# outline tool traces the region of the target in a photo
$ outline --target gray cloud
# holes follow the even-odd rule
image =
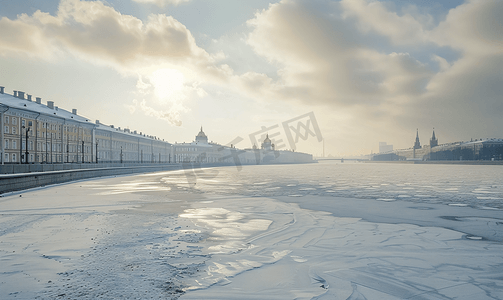
[[[0,56],[15,52],[48,59],[55,59],[63,53],[99,64],[110,65],[122,72],[141,75],[149,79],[158,68],[176,69],[184,74],[184,95],[206,95],[202,87],[214,90],[231,90],[245,99],[254,99],[260,102],[312,105],[321,107],[320,122],[332,127],[334,118],[344,123],[343,128],[351,130],[353,135],[334,130],[335,134],[346,134],[348,139],[377,139],[381,136],[403,136],[422,126],[438,128],[453,139],[463,138],[459,133],[500,136],[502,104],[503,30],[503,2],[498,0],[470,1],[451,10],[436,24],[431,16],[414,9],[399,13],[379,1],[354,0],[332,1],[285,0],[257,13],[248,23],[250,31],[245,43],[260,57],[242,65],[237,75],[223,60],[234,66],[249,56],[245,50],[240,58],[226,57],[225,50],[213,56],[197,45],[190,31],[173,17],[153,14],[144,22],[130,15],[123,15],[101,2],[70,0],[62,0],[55,16],[38,11],[31,16],[21,15],[16,19],[0,18]],[[149,99],[135,104],[137,111],[168,120],[175,125],[179,120],[179,109],[154,107],[155,101]],[[271,68],[262,66],[253,70],[253,61],[270,63]],[[156,0],[158,5],[177,2]],[[457,54],[447,58],[446,49]],[[274,69],[278,69],[275,76],[268,76]],[[165,103],[175,103],[183,108],[181,101]]]
[[[38,11],[31,16],[24,14],[13,20],[6,18],[0,19],[0,29],[2,33],[0,48],[0,53],[7,53],[11,51],[24,52],[28,54],[43,57],[48,57],[62,51],[72,54],[91,61],[112,65],[124,71],[132,70],[134,72],[143,66],[164,63],[196,69],[203,74],[217,73],[222,72],[214,64],[214,58],[203,49],[197,46],[191,33],[185,26],[170,16],[162,15],[150,15],[147,21],[143,22],[135,17],[128,15],[123,15],[101,2],[72,0],[62,0],[55,16]],[[216,69],[207,72],[212,66]]]
[[[386,128],[391,133],[399,135],[404,130],[410,131],[419,125],[441,127],[453,138],[462,138],[460,133],[500,136],[502,105],[501,99],[503,52],[502,34],[503,1],[470,1],[448,12],[444,20],[435,27],[430,15],[397,14],[380,2],[360,0],[335,3],[328,1],[317,2],[289,0],[273,5],[258,14],[249,23],[253,30],[249,36],[248,42],[258,54],[281,65],[278,81],[268,82],[279,99],[322,105],[351,115],[346,122],[353,122],[354,128],[369,128],[377,132]],[[456,61],[449,62],[442,56],[444,46],[460,53]],[[421,61],[413,55],[421,53]],[[374,43],[380,39],[381,44]]]

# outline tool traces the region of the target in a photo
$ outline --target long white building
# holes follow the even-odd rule
[[[1,163],[89,163],[104,162],[127,163],[170,163],[172,154],[172,145],[153,136],[149,136],[140,132],[102,124],[98,121],[93,122],[88,118],[78,115],[76,108],[70,112],[58,107],[51,100],[42,105],[41,98],[37,98],[33,101],[32,96],[16,90],[13,94],[6,94],[3,87],[0,87],[0,123],[2,127],[0,139]]]
[[[153,136],[123,128],[106,125],[77,114],[77,110],[68,111],[58,107],[52,100],[43,105],[40,97],[33,101],[32,96],[16,90],[11,94],[6,94],[4,88],[0,86],[0,123],[2,127],[0,135],[0,164],[25,164],[98,163],[136,163],[140,164],[161,163],[195,163],[230,164],[297,163],[312,162],[312,155],[288,151],[277,151],[269,138],[265,138],[260,148],[246,149],[237,149],[233,145],[225,146],[209,141],[202,127],[193,142],[172,144]]]

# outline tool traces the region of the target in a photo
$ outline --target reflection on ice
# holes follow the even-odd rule
[[[250,218],[247,214],[229,210],[220,207],[207,208],[187,209],[179,217],[191,219],[196,224],[208,228],[210,236],[208,240],[217,244],[209,247],[210,253],[226,253],[238,251],[244,247],[245,241],[248,238],[254,233],[267,230],[272,222],[271,220]]]
[[[5,197],[0,201],[2,246],[0,296],[21,290],[20,284],[47,277],[47,270],[54,271],[49,279],[60,285],[49,285],[45,279],[38,287],[49,291],[40,298],[53,299],[64,292],[68,298],[89,297],[119,298],[124,295],[140,298],[231,299],[503,299],[503,288],[500,284],[503,246],[503,221],[500,217],[503,195],[503,187],[497,179],[503,172],[495,168],[457,168],[454,174],[451,167],[404,165],[318,165],[314,166],[245,166],[238,175],[234,168],[221,168],[217,178],[197,180],[197,184],[189,187],[184,171],[92,181],[69,185],[50,194],[51,189],[40,190],[38,194],[21,198]],[[265,196],[287,196],[274,199]]]
[[[273,220],[268,227],[251,234],[253,246],[240,248],[240,251],[213,254],[204,278],[197,278],[202,287],[211,282],[218,283],[203,290],[194,290],[182,296],[181,299],[343,299],[499,299],[503,294],[503,289],[493,287],[494,281],[490,279],[502,275],[499,269],[491,267],[503,264],[500,254],[501,245],[487,242],[477,235],[469,235],[441,228],[423,227],[407,224],[368,223],[356,218],[336,218],[327,213],[303,210],[293,205],[278,203],[270,199],[256,198],[257,204],[247,198],[214,202],[216,208],[207,207],[192,212],[198,216],[211,216],[216,223],[208,222],[204,224],[217,225],[220,219],[215,217],[215,213],[224,213],[230,215],[240,215],[244,202],[250,212],[249,219],[262,219],[259,215],[267,215]],[[487,226],[500,226],[497,219],[467,218],[455,218],[472,229],[481,226],[480,230],[487,230]],[[317,201],[313,196],[305,201]],[[494,232],[503,232],[498,228]],[[226,207],[226,211],[219,208]]]
[[[103,192],[97,193],[97,195],[115,195],[120,194],[137,192],[144,191],[169,191],[172,189],[169,187],[163,186],[159,184],[156,180],[155,182],[149,181],[143,181],[140,179],[135,179],[137,180],[127,182],[119,183],[121,184],[105,185],[97,184],[93,183],[85,185],[87,187],[98,190],[107,190]]]

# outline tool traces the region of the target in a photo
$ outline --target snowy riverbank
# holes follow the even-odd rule
[[[503,227],[500,209],[486,209],[430,203],[393,202],[308,195],[257,197],[209,194],[188,186],[183,171],[170,172],[90,180],[13,194],[0,198],[0,299],[112,299],[116,298],[137,299],[430,299],[503,299]]]

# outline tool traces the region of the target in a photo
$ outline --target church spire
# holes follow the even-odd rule
[[[430,140],[430,147],[433,147],[438,146],[438,139],[436,138],[434,129],[433,127],[433,131],[432,138]]]
[[[416,149],[420,149],[421,147],[418,134],[418,130],[417,128],[416,135],[416,139],[414,145],[414,147],[412,148]]]

